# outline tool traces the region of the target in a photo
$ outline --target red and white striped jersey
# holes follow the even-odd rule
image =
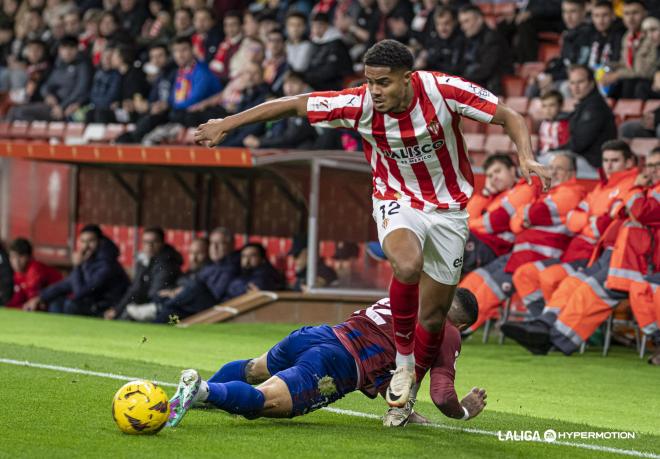
[[[465,116],[486,123],[491,121],[497,109],[498,98],[482,87],[457,77],[435,72],[417,71],[412,73],[413,99],[408,109],[400,113],[380,113],[375,110],[367,85],[335,92],[315,92],[310,94],[307,106],[308,117],[311,124],[321,127],[346,128],[357,131],[362,137],[365,156],[373,171],[374,196],[379,199],[399,201],[426,212],[442,209],[464,209],[473,190],[473,176],[467,153],[467,147],[461,131],[460,116]]]

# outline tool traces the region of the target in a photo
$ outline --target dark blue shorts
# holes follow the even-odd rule
[[[353,357],[344,347],[335,335],[331,327],[325,325],[316,327],[304,327],[293,332],[272,348],[267,354],[267,364],[270,374],[279,377],[287,384],[293,403],[292,417],[306,414],[332,403],[355,390],[358,382],[356,362]]]

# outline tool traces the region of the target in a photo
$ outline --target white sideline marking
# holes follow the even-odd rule
[[[33,368],[46,369],[63,372],[86,375],[118,380],[127,381],[139,379],[145,379],[150,380],[162,386],[171,387],[177,387],[177,384],[170,383],[152,380],[148,378],[133,377],[110,373],[93,371],[77,368],[31,362],[4,358],[0,358],[0,363],[15,365]],[[660,459],[660,455],[653,453],[590,444],[561,441],[547,442],[542,440],[538,441],[531,440],[531,442],[553,445],[559,445],[591,450],[644,458],[655,459]],[[491,436],[498,436],[498,432],[472,428],[458,427],[456,426],[431,423],[429,424],[419,424],[426,427]],[[341,409],[330,407],[324,407],[324,411],[347,416],[379,420],[382,418],[378,415],[350,410]]]

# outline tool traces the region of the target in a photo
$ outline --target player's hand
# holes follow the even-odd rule
[[[219,144],[225,139],[231,129],[227,126],[227,122],[223,117],[218,119],[214,119],[198,126],[194,134],[194,139],[196,143],[209,147],[213,147]]]
[[[530,186],[532,183],[531,175],[535,174],[541,179],[543,186],[543,191],[547,191],[550,187],[551,181],[551,175],[549,170],[544,166],[535,160],[531,159],[521,160],[520,167],[521,173],[527,182]]]
[[[479,415],[483,410],[486,405],[486,401],[487,395],[485,389],[481,389],[474,387],[461,401],[461,405],[466,408],[470,416],[469,419],[471,419]]]

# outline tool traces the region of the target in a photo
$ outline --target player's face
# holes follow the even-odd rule
[[[208,247],[206,243],[197,239],[196,241],[193,241],[189,249],[188,259],[189,265],[189,269],[193,271],[198,269],[205,263],[208,258]]]
[[[411,72],[403,70],[392,70],[388,67],[379,67],[365,66],[365,76],[367,80],[368,88],[373,101],[375,110],[382,113],[393,111],[403,111],[408,107],[402,107],[403,100],[405,100],[407,87],[410,84]]]
[[[12,269],[16,272],[25,272],[25,271],[30,260],[30,256],[26,255],[22,255],[17,253],[11,250],[9,254],[10,258],[10,262]]]
[[[515,167],[510,168],[500,162],[494,162],[486,171],[487,177],[491,185],[499,192],[512,188],[516,180],[516,171]]]
[[[657,154],[653,154],[647,159],[645,169],[646,174],[650,177],[652,182],[654,185],[660,183],[660,153],[655,153]]]
[[[247,247],[241,251],[241,268],[244,270],[251,270],[256,268],[262,264],[263,260],[260,254],[258,249],[254,247]]]
[[[572,94],[575,99],[580,100],[587,96],[592,90],[594,86],[593,82],[589,80],[587,73],[582,69],[578,68],[570,72],[569,77],[569,86]]]
[[[611,9],[607,7],[602,6],[600,7],[595,7],[592,11],[591,17],[593,25],[597,31],[603,33],[607,32],[611,25],[614,19],[614,15]]]
[[[608,177],[617,172],[625,170],[631,166],[630,161],[625,160],[623,152],[616,150],[604,150],[602,153],[602,167],[605,174]]]

